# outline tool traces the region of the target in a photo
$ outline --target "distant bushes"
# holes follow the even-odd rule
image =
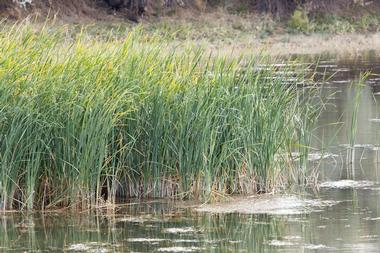
[[[287,27],[292,31],[307,33],[314,32],[337,33],[364,32],[376,32],[380,31],[380,19],[378,15],[373,15],[368,13],[358,16],[342,16],[334,15],[323,13],[317,13],[312,15],[308,13],[306,9],[297,8],[294,12],[289,18],[287,23]]]
[[[308,17],[306,13],[301,9],[296,9],[291,17],[289,18],[288,25],[289,28],[303,32],[308,32],[310,29],[310,22]]]

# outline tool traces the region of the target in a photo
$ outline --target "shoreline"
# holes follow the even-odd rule
[[[370,51],[380,56],[380,33],[368,34],[361,34],[355,33],[353,34],[341,34],[337,35],[331,34],[313,34],[309,35],[297,34],[286,34],[269,37],[265,39],[241,40],[236,42],[234,45],[219,43],[209,45],[210,51],[229,54],[231,51],[235,55],[246,55],[264,52],[271,56],[305,55],[316,55],[331,54],[339,56],[357,56]]]
[[[380,31],[362,33],[358,31],[344,33],[320,32],[311,32],[307,34],[300,32],[292,32],[285,27],[282,27],[273,20],[262,20],[266,16],[252,15],[247,17],[225,14],[223,11],[200,16],[198,21],[185,16],[181,19],[165,17],[157,20],[153,19],[147,19],[137,25],[126,22],[114,21],[84,22],[74,23],[57,20],[47,23],[48,28],[54,31],[61,30],[64,26],[68,37],[61,40],[76,40],[84,30],[88,39],[123,41],[134,31],[143,36],[145,40],[142,44],[159,43],[170,47],[181,48],[201,48],[205,51],[214,54],[233,56],[244,56],[255,55],[264,53],[269,56],[310,55],[332,54],[339,56],[356,56],[371,51],[380,57]],[[46,23],[34,22],[29,20],[25,22],[37,31],[46,25]],[[266,34],[265,26],[271,26],[270,34]],[[6,24],[3,28],[11,27],[15,24],[11,22]]]
[[[291,36],[289,41],[283,42],[284,36],[277,38],[273,38],[274,41],[268,43],[268,52],[274,52],[279,55],[289,54],[289,51],[292,51],[292,54],[310,54],[314,55],[316,54],[333,53],[341,55],[345,54],[345,55],[349,54],[356,55],[366,51],[373,51],[380,52],[380,33],[367,35],[359,34],[333,35],[312,34],[311,36],[299,35]]]

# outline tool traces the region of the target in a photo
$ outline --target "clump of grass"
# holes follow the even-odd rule
[[[296,85],[304,76],[287,68],[280,71],[263,57],[245,60],[210,57],[198,50],[162,50],[160,45],[143,45],[139,43],[138,34],[131,34],[124,40],[86,40],[86,35],[73,40],[64,40],[65,31],[53,32],[46,29],[36,32],[26,25],[16,25],[9,31],[0,31],[0,149],[0,209],[34,208],[39,209],[66,207],[89,208],[103,205],[105,200],[114,204],[118,197],[176,197],[208,200],[221,194],[266,192],[291,180],[292,173],[279,154],[287,153],[308,131],[308,121],[312,116],[308,96],[299,96],[299,89]]]

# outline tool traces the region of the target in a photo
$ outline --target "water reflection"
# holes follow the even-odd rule
[[[58,213],[26,215],[16,214],[10,214],[2,217],[0,242],[1,248],[4,252],[10,250],[21,252],[53,252],[57,251],[78,252],[151,252],[156,251],[201,252],[228,252],[235,251],[262,252],[267,248],[273,247],[266,241],[282,238],[286,220],[267,215],[256,216],[233,214],[224,215],[214,214],[201,215],[188,211],[173,210],[172,204],[159,203],[161,204],[141,204],[137,209],[129,208],[120,210],[112,215],[95,214],[67,215]]]

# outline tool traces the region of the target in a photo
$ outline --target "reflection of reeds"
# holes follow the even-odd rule
[[[358,115],[358,111],[360,106],[360,102],[363,89],[365,86],[365,81],[367,80],[369,73],[364,73],[366,74],[361,74],[359,81],[352,84],[351,87],[352,90],[354,95],[354,101],[353,105],[350,125],[349,132],[349,149],[347,155],[347,164],[351,164],[352,168],[352,176],[356,176],[354,175],[355,149],[355,141],[357,133]]]
[[[281,239],[284,235],[284,228],[285,224],[283,219],[265,215],[254,216],[250,215],[228,214],[211,214],[201,215],[189,212],[174,213],[171,206],[167,208],[163,207],[145,208],[149,205],[140,204],[137,210],[123,210],[123,213],[133,214],[132,218],[141,222],[126,221],[121,213],[113,216],[98,216],[97,212],[80,215],[58,215],[54,213],[47,215],[37,214],[25,217],[18,214],[8,215],[5,222],[0,222],[0,248],[6,251],[67,251],[75,245],[88,247],[87,252],[97,251],[102,252],[146,252],[155,251],[160,248],[173,247],[194,247],[201,248],[205,252],[231,252],[246,250],[250,252],[263,252],[269,248],[268,242],[274,239]],[[185,233],[171,233],[165,232],[170,228],[192,228],[193,231]],[[144,215],[140,215],[140,211],[145,211]]]
[[[214,241],[218,243],[218,247],[214,251],[210,249],[210,252],[238,252],[246,249],[249,252],[263,252],[270,247],[268,244],[270,240],[282,238],[283,234],[284,224],[281,220],[281,218],[276,218],[266,215],[259,215],[255,217],[249,215],[225,214],[223,215],[219,215],[205,216],[198,220],[201,227],[205,227],[207,232],[204,235],[204,241]],[[229,242],[234,240],[239,242],[238,243],[232,244]]]
[[[207,199],[218,194],[247,193],[270,190],[288,176],[287,171],[275,155],[285,153],[291,144],[307,138],[311,112],[308,95],[298,96],[296,84],[302,76],[298,75],[289,83],[289,76],[295,77],[288,68],[280,72],[265,60],[256,58],[243,63],[239,60],[230,60],[206,57],[199,51],[181,49],[176,53],[160,50],[161,45],[143,45],[138,34],[132,34],[124,41],[108,41],[86,40],[84,36],[73,42],[61,42],[64,33],[47,32],[47,28],[37,33],[32,31],[30,27],[21,25],[0,34],[0,196],[1,209],[69,207],[88,208],[105,204],[103,199],[114,204],[117,195],[144,197],[170,197],[176,195],[183,197]]]

